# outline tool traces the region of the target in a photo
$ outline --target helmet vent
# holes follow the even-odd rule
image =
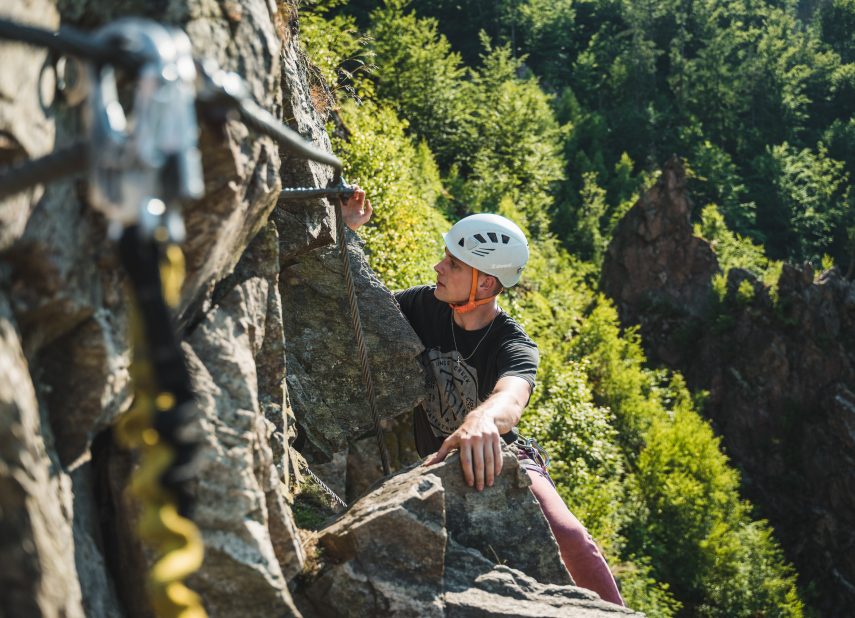
[[[495,249],[491,247],[479,247],[471,251],[472,254],[480,257],[484,257]]]
[[[464,247],[464,240],[465,239],[461,238],[458,243],[459,246]]]
[[[481,243],[485,243],[487,242],[484,237],[480,234],[475,234],[473,237]]]
[[[496,233],[492,232],[488,232],[487,234],[490,239],[493,243],[498,243],[498,239]]]
[[[502,237],[502,243],[504,244],[508,244],[510,240],[510,237],[506,235],[503,234]]]

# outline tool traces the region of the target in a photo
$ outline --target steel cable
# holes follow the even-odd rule
[[[319,484],[321,488],[333,498],[334,498],[336,502],[345,508],[348,508],[348,505],[330,488],[307,466],[305,466],[304,470],[313,480]]]
[[[55,151],[38,159],[25,161],[11,167],[0,169],[0,200],[39,184],[51,182],[64,176],[86,171],[88,166],[88,145],[83,142],[76,142],[70,146]]]
[[[242,121],[252,128],[270,137],[287,150],[296,155],[332,167],[335,175],[333,183],[337,182],[342,172],[342,161],[334,155],[321,150],[306,140],[298,133],[283,123],[267,110],[262,107],[250,98],[237,101]]]
[[[369,401],[382,465],[385,476],[389,476],[391,472],[388,453],[386,449],[376,403],[373,381],[363,335],[363,331],[352,276],[341,207],[341,200],[334,198],[336,219],[337,219],[337,239],[343,265],[349,301],[359,350],[363,376],[367,388]]]
[[[49,48],[56,51],[92,61],[98,64],[110,64],[133,70],[139,68],[147,59],[131,51],[112,45],[94,42],[93,37],[89,34],[69,28],[62,28],[58,31],[51,31],[31,26],[27,26],[5,19],[0,19],[0,38]]]

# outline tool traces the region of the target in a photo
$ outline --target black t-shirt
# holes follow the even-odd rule
[[[440,301],[434,296],[435,286],[424,285],[411,288],[395,294],[402,311],[426,348],[420,359],[426,375],[427,398],[414,410],[414,435],[418,452],[422,456],[438,451],[444,439],[460,427],[467,413],[483,403],[491,394],[498,380],[506,376],[516,376],[526,380],[534,390],[539,357],[537,346],[527,335],[521,326],[502,310],[492,324],[478,330],[467,331],[453,323],[452,310],[448,304]],[[516,432],[512,431],[503,436],[509,443],[515,439]]]

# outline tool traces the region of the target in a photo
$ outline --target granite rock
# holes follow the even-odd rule
[[[324,617],[413,616],[460,617],[531,617],[604,618],[608,616],[644,616],[635,612],[600,600],[595,593],[573,586],[544,517],[528,487],[527,478],[511,449],[504,449],[505,468],[494,486],[479,493],[465,485],[457,455],[429,468],[419,465],[383,480],[320,531],[318,542],[326,562],[317,578],[299,587],[294,598],[306,618]],[[528,541],[512,543],[515,552],[509,552],[502,565],[496,565],[493,549],[507,547],[519,537]]]
[[[296,445],[311,463],[329,461],[333,453],[344,449],[348,438],[359,438],[373,427],[350,310],[340,255],[336,245],[316,250],[296,258],[296,263],[283,270],[280,279],[285,325],[289,390],[301,435]],[[348,248],[379,412],[381,420],[390,419],[418,404],[425,396],[420,369],[415,358],[424,350],[390,293],[371,270],[361,249],[363,244],[358,235],[347,229]]]
[[[82,592],[74,559],[75,547],[72,531],[72,490],[70,477],[58,470],[58,462],[51,457],[45,442],[36,392],[6,297],[0,295],[0,607],[6,616],[66,616],[70,618],[83,618]]]
[[[56,132],[53,115],[55,75],[49,68],[48,51],[2,40],[0,44],[0,56],[5,60],[0,66],[0,166],[4,167],[22,160],[46,155],[53,150]],[[27,219],[44,194],[45,186],[38,186],[0,202],[0,255],[23,235]],[[60,17],[54,3],[47,0],[9,0],[0,7],[0,16],[51,30],[59,26]]]
[[[597,594],[585,589],[567,585],[543,584],[515,569],[493,563],[474,550],[461,546],[450,536],[446,548],[443,596],[446,618],[616,618],[620,616],[632,616],[642,618],[644,614],[601,600]]]

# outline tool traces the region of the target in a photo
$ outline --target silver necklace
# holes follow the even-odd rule
[[[478,343],[472,353],[467,357],[461,360],[466,361],[474,355],[480,345],[489,333],[496,318],[502,311],[498,310],[490,324],[486,333]],[[453,317],[454,313],[452,310],[451,315],[451,325],[455,351],[458,355],[457,360],[458,369],[461,359],[461,355],[458,348],[454,331],[455,323]]]

